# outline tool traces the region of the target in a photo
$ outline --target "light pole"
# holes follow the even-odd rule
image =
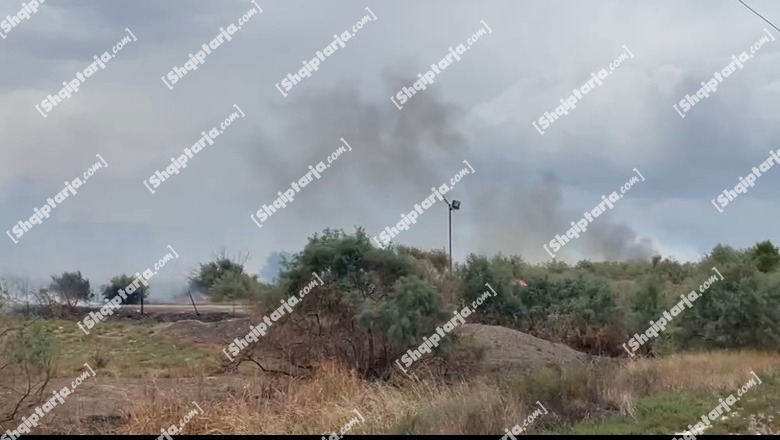
[[[452,273],[452,267],[453,263],[452,256],[452,210],[460,210],[461,202],[453,199],[450,203],[445,196],[442,196],[444,200],[447,204],[449,213],[449,248],[450,270],[450,276]]]

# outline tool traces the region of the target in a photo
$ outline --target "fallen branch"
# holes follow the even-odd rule
[[[245,355],[246,359],[240,359],[238,365],[237,363],[237,367],[241,363],[247,360],[251,361],[255,364],[264,372],[282,374],[291,377],[297,377],[293,375],[284,371],[269,369],[267,369],[264,367],[256,360],[249,355]]]

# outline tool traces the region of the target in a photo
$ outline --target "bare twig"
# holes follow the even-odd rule
[[[264,367],[256,360],[249,355],[247,354],[245,359],[241,359],[239,360],[239,364],[244,361],[248,360],[252,362],[258,366],[263,372],[282,374],[291,377],[297,377],[287,372],[286,372],[278,370],[268,369]]]

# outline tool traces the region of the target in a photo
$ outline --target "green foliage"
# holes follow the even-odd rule
[[[631,314],[629,318],[630,327],[628,333],[643,333],[650,325],[650,321],[657,321],[668,308],[665,300],[664,291],[664,285],[659,276],[648,276],[640,286],[632,291],[628,298],[628,304]],[[658,341],[654,339],[650,339],[643,345],[648,349],[652,349]]]
[[[766,273],[772,271],[777,268],[778,264],[780,264],[780,253],[777,247],[773,245],[771,241],[767,240],[755,245],[750,251],[750,255],[759,271]]]
[[[399,246],[396,248],[400,254],[413,256],[417,261],[425,262],[430,265],[432,269],[442,274],[449,270],[449,257],[444,249],[424,250],[415,247]]]
[[[780,325],[780,275],[760,273],[749,261],[719,268],[725,279],[716,281],[702,293],[700,288],[694,290],[701,295],[692,304],[694,308],[684,310],[673,322],[677,330],[675,339],[679,348],[751,348],[774,349],[780,348],[780,336],[777,331]],[[713,271],[698,274],[699,284],[713,275]]]
[[[515,326],[526,331],[535,331],[550,325],[549,316],[555,316],[559,321],[563,319],[569,325],[585,328],[610,322],[615,311],[615,305],[606,282],[603,278],[582,274],[553,279],[549,275],[529,277],[527,288],[519,287],[515,282],[520,276],[522,269],[503,257],[498,256],[489,261],[485,257],[472,255],[467,260],[462,276],[462,297],[468,304],[486,290],[486,283],[493,287],[497,295],[489,299],[477,311],[477,315],[486,323]]]
[[[616,306],[605,279],[589,275],[579,274],[579,275],[556,280],[547,278],[529,280],[528,295],[523,295],[523,304],[528,312],[524,317],[529,330],[534,330],[541,335],[551,336],[564,341],[576,336],[592,333],[616,320]]]
[[[20,330],[16,333],[16,339],[13,348],[13,355],[16,362],[20,364],[26,363],[36,373],[42,373],[51,370],[57,347],[56,339],[50,330],[40,320],[35,322],[24,324]]]
[[[111,278],[108,284],[102,287],[102,297],[110,300],[119,295],[119,290],[121,289],[126,291],[127,286],[133,283],[136,278],[127,274],[123,274]],[[143,302],[143,299],[147,298],[149,294],[149,288],[139,281],[136,286],[138,286],[133,293],[127,294],[126,298],[122,300],[121,304],[139,304]]]
[[[74,307],[81,301],[88,301],[94,298],[94,295],[90,288],[90,284],[89,280],[83,277],[80,271],[76,272],[64,272],[58,276],[52,276],[52,281],[49,286],[48,290],[58,295],[61,300],[64,299],[69,306]]]
[[[233,302],[258,297],[267,287],[259,281],[257,275],[249,275],[244,270],[244,262],[249,258],[245,255],[240,255],[234,258],[229,256],[226,251],[214,255],[214,260],[205,264],[200,264],[198,268],[190,278],[189,282],[190,288],[206,294],[213,302]]]
[[[298,294],[299,290],[313,279],[313,273],[319,273],[325,283],[316,292],[305,297],[288,319],[308,332],[310,343],[352,365],[357,365],[362,373],[371,375],[380,374],[388,368],[396,358],[411,346],[423,344],[422,336],[430,335],[438,325],[450,317],[439,293],[432,283],[423,278],[427,273],[413,254],[441,267],[442,261],[436,251],[430,254],[418,253],[408,247],[402,251],[392,246],[386,249],[376,248],[362,229],[347,235],[343,231],[326,229],[323,233],[313,235],[302,251],[292,256],[279,278],[279,288],[270,291],[263,297],[268,309],[277,308],[279,298]]]
[[[729,246],[718,244],[713,249],[710,254],[706,256],[702,262],[702,267],[710,267],[715,266],[720,267],[732,264],[738,264],[744,262],[747,258],[747,251],[739,251]]]
[[[554,273],[560,274],[565,272],[570,269],[569,265],[565,261],[552,259],[553,260],[543,265],[549,272]]]
[[[200,264],[199,268],[195,276],[190,279],[190,285],[194,290],[210,293],[210,289],[216,284],[218,280],[227,274],[244,274],[244,269],[243,264],[232,260],[224,254],[212,261],[205,264]]]
[[[520,288],[515,284],[516,280],[521,279],[525,268],[522,260],[517,257],[506,257],[502,255],[497,255],[490,260],[486,257],[472,254],[467,257],[465,265],[459,269],[459,274],[462,280],[461,285],[461,297],[464,305],[470,304],[488,290],[487,283],[496,291],[496,296],[488,298],[475,312],[475,321],[491,324],[513,326],[518,325],[518,320],[527,313],[520,298]]]
[[[575,267],[575,268],[585,270],[592,270],[593,268],[593,264],[589,259],[579,260],[578,262]]]
[[[646,274],[651,270],[652,266],[651,262],[637,261],[630,261],[618,262],[607,261],[603,262],[593,262],[589,271],[594,274],[612,280],[635,280],[640,278]]]
[[[208,291],[210,298],[216,302],[233,302],[237,300],[257,297],[260,293],[261,289],[261,285],[257,278],[244,273],[240,273],[232,271],[228,271],[218,278],[211,286]]]
[[[686,279],[691,276],[695,269],[695,265],[688,263],[682,264],[672,259],[667,258],[661,261],[659,260],[653,267],[652,272],[658,276],[661,281],[668,281],[674,284],[679,285]]]
[[[393,345],[396,350],[405,351],[407,346],[414,345],[419,345],[424,342],[422,338],[431,334],[431,330],[450,318],[442,303],[441,298],[432,285],[415,276],[406,276],[398,279],[393,287],[394,295],[374,307],[368,302],[358,315],[358,320],[364,328],[376,329],[386,336],[387,342]]]
[[[527,279],[527,287],[521,287],[517,282],[528,269],[502,256],[497,256],[490,260],[482,256],[470,255],[461,271],[461,298],[469,304],[486,290],[486,282],[496,291],[496,297],[491,297],[477,310],[474,321],[489,324],[508,326],[543,338],[569,343],[579,349],[595,350],[599,353],[610,349],[617,342],[608,340],[607,334],[615,334],[614,327],[621,322],[617,312],[617,305],[605,279],[589,274],[582,269],[561,276],[556,273],[532,274]]]

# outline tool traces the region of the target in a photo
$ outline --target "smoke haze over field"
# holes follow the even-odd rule
[[[0,248],[0,274],[17,273],[45,281],[53,273],[80,269],[97,287],[114,275],[145,270],[170,244],[182,255],[152,280],[152,296],[167,297],[179,292],[191,270],[221,248],[252,253],[246,269],[269,280],[278,273],[278,252],[298,252],[312,234],[328,227],[351,231],[359,225],[375,236],[465,167],[464,158],[475,168],[446,196],[463,201],[453,218],[453,253],[458,261],[471,252],[520,254],[534,263],[551,259],[542,247],[632,177],[636,166],[646,177],[557,254],[563,261],[647,258],[657,254],[693,260],[721,241],[744,247],[764,239],[777,240],[771,220],[780,210],[772,192],[780,175],[771,171],[721,214],[709,202],[765,157],[777,126],[776,104],[780,86],[773,67],[780,56],[780,43],[770,43],[682,120],[671,106],[763,35],[764,23],[736,2],[709,3],[592,1],[525,2],[342,2],[321,6],[297,1],[270,3],[170,91],[160,79],[253,5],[247,1],[95,2],[76,0],[65,3],[47,3],[0,41],[0,56],[8,68],[0,71],[0,221],[9,231],[101,156],[109,163],[15,244],[7,236]],[[126,35],[126,27],[138,37],[44,119],[33,106]],[[233,111],[235,103],[246,113],[152,194],[141,184]],[[531,123],[625,51],[624,44],[635,55],[540,135]],[[395,241],[424,249],[447,246],[447,208],[439,201]],[[353,147],[258,228],[249,217],[341,146],[342,137]],[[366,15],[366,5],[377,15],[319,65],[319,69],[283,96],[274,85]],[[389,99],[482,27],[482,20],[492,29],[399,109]],[[766,0],[751,3],[768,16],[780,17],[780,6]],[[14,13],[17,6],[5,5],[0,16]]]

